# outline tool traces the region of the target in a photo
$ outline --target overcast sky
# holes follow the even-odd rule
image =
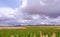
[[[21,25],[33,25],[46,24],[60,24],[60,0],[0,0],[0,26],[8,26]]]

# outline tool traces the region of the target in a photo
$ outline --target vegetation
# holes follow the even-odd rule
[[[31,37],[29,36],[33,37],[36,36],[37,37],[41,37],[41,35],[40,34],[42,33],[42,35],[46,35],[47,33],[48,37],[51,37],[53,34],[54,32],[56,35],[56,37],[60,37],[60,27],[56,26],[58,27],[54,26],[29,26],[27,27],[25,28],[27,29],[0,29],[0,37],[13,37],[11,36],[18,37]],[[40,32],[41,32],[41,33],[40,33]]]

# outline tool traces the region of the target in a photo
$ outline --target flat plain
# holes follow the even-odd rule
[[[0,27],[0,37],[60,37],[60,26],[14,26],[10,27],[6,26],[8,27]]]

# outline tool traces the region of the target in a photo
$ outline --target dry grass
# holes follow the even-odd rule
[[[36,27],[34,26],[2,26],[4,27],[0,26],[0,29],[25,29],[29,27]],[[60,26],[36,26],[39,27],[54,27],[58,29],[60,29]]]
[[[26,29],[26,27],[0,27],[0,29]]]
[[[13,37],[14,37],[14,35],[10,36]]]

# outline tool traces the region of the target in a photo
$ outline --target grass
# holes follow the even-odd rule
[[[13,35],[16,37],[18,35],[20,36],[18,37],[23,37],[21,36],[27,37],[25,36],[30,37],[30,34],[32,34],[32,37],[33,37],[34,34],[36,34],[36,37],[40,37],[39,34],[40,36],[39,32],[43,33],[41,34],[44,35],[48,34],[50,36],[48,37],[52,37],[51,36],[54,32],[56,35],[56,37],[60,37],[60,27],[56,26],[30,26],[26,27],[26,29],[1,29],[0,32],[0,37],[11,37]]]

